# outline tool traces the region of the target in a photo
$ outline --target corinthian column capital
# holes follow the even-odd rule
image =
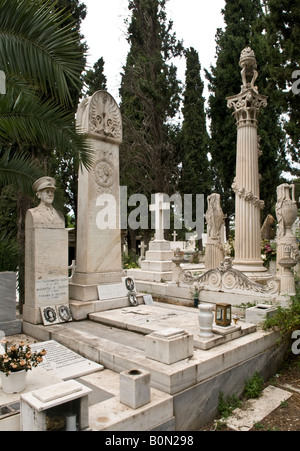
[[[241,87],[241,92],[237,95],[226,98],[228,108],[234,110],[233,114],[236,119],[238,127],[248,125],[257,127],[257,122],[260,109],[267,106],[267,97],[259,94],[258,89],[255,85],[255,82],[258,76],[257,67],[254,51],[249,48],[247,48],[242,51],[239,64],[242,69],[241,74],[243,83]]]

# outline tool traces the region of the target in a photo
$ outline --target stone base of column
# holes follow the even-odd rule
[[[243,273],[248,277],[254,281],[264,283],[265,281],[270,279],[271,275],[267,272],[267,268],[263,266],[263,262],[261,260],[253,261],[238,260],[234,260],[233,263],[233,268]]]
[[[70,299],[75,300],[86,302],[91,301],[98,300],[98,286],[105,284],[117,284],[122,282],[122,278],[125,274],[121,269],[120,271],[116,271],[104,273],[75,273],[72,279],[69,284],[69,295]]]

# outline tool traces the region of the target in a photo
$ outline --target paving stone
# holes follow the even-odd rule
[[[281,405],[281,403],[289,399],[292,395],[291,393],[273,386],[268,386],[263,392],[262,396],[257,399],[252,399],[247,401],[247,406],[242,408],[235,409],[232,415],[226,421],[227,427],[235,431],[249,431],[256,423],[261,421],[273,411]]]

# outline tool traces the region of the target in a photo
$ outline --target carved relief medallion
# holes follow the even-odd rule
[[[111,188],[113,186],[117,179],[117,171],[114,166],[113,163],[106,158],[104,158],[97,161],[94,168],[93,173],[95,181],[99,187],[107,189],[107,188]]]

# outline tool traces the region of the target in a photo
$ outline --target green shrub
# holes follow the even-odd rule
[[[225,401],[223,392],[220,392],[219,397],[218,409],[220,414],[222,418],[228,418],[235,409],[239,407],[242,404],[236,394],[230,395],[232,396],[227,396]]]
[[[284,308],[279,306],[276,313],[270,318],[265,321],[263,325],[264,330],[272,329],[279,332],[282,340],[290,340],[292,333],[296,330],[300,330],[300,290],[299,285],[300,284],[296,283],[296,295],[291,297],[290,305],[289,308]]]
[[[254,398],[258,398],[261,394],[263,389],[264,381],[263,377],[257,372],[255,372],[253,376],[249,379],[245,381],[244,395],[247,399]]]

